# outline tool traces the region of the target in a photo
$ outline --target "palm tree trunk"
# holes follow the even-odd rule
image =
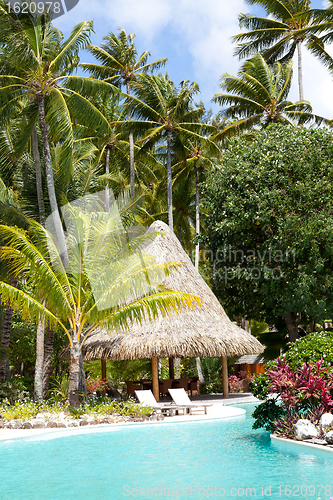
[[[45,398],[48,392],[49,388],[49,381],[52,369],[52,359],[54,339],[54,335],[55,333],[53,327],[52,329],[48,324],[47,328],[47,332],[45,342],[44,352],[43,375],[43,398]]]
[[[200,225],[199,202],[199,174],[197,165],[195,164],[196,187],[196,222],[195,226],[196,234],[198,237],[200,233]],[[200,357],[196,357],[196,365],[198,376],[200,383],[204,383],[204,378],[202,373]],[[199,261],[199,241],[196,245],[195,250],[195,267],[196,271],[198,271]]]
[[[174,377],[175,379],[179,379],[180,378],[181,366],[181,361],[179,357],[175,358],[174,359]]]
[[[72,343],[73,344],[70,350],[70,356],[69,379],[68,402],[70,406],[77,408],[79,407],[80,403],[79,387],[80,381],[80,344],[77,340],[73,340]]]
[[[57,202],[55,191],[53,173],[52,160],[49,143],[45,113],[44,97],[43,93],[37,97],[38,110],[40,126],[43,144],[44,157],[46,169],[46,175],[49,199],[52,212],[54,226],[60,254],[64,265],[68,267],[68,256],[65,237],[59,212]]]
[[[134,142],[133,135],[132,131],[130,131],[129,136],[129,140],[130,160],[130,184],[131,198],[134,199],[134,195],[135,175],[134,152]],[[128,85],[128,82],[126,86],[127,90],[127,94],[130,95],[129,83]],[[128,121],[131,121],[131,113],[132,112],[128,111]]]
[[[34,400],[37,402],[41,402],[43,399],[43,374],[44,352],[44,321],[40,317],[37,325],[36,346],[36,362],[35,366],[34,389]]]
[[[45,335],[44,322],[38,325],[37,333],[36,352],[36,366],[38,368],[35,372],[35,398],[39,401],[45,399],[49,389],[49,380],[51,373],[51,366],[54,338],[54,330],[48,326],[47,331],[46,340]],[[40,222],[43,226],[45,223],[45,209],[42,184],[42,179],[41,164],[38,143],[37,129],[35,124],[32,134],[32,143],[33,155],[35,164],[36,182],[37,196]],[[42,343],[44,346],[44,352],[42,348]],[[41,394],[41,384],[42,386],[42,397]]]
[[[109,182],[107,179],[106,183],[105,194],[105,211],[108,212],[109,212],[110,208],[109,193]],[[110,150],[108,146],[106,149],[106,163],[105,172],[108,176],[109,172],[109,168]]]
[[[11,330],[13,313],[13,309],[10,306],[9,301],[7,304],[3,321],[2,329],[1,342],[0,346],[5,349],[9,349]],[[10,379],[9,362],[9,357],[6,355],[0,362],[0,380],[4,381]]]
[[[172,179],[171,156],[171,134],[169,130],[167,130],[167,192],[168,214],[168,224],[171,231],[173,232],[173,216],[172,195]],[[174,358],[173,364],[174,366],[174,375],[175,379],[180,379],[180,358]]]
[[[167,191],[168,213],[168,224],[171,231],[173,231],[173,217],[172,196],[172,179],[171,156],[171,134],[170,130],[167,130]]]
[[[201,362],[200,357],[196,357],[196,367],[198,375],[199,381],[200,383],[204,383],[205,381],[203,375],[201,366]]]
[[[195,166],[196,182],[196,225],[195,223],[196,236],[199,236],[200,232],[200,224],[199,203],[199,177],[198,168],[196,164]],[[199,260],[199,242],[197,242],[195,249],[195,268],[198,272]]]
[[[83,360],[82,351],[80,351],[80,357],[79,361],[80,369],[79,391],[79,400],[85,402],[87,397],[87,393],[86,382],[84,367]]]
[[[302,100],[304,99],[303,92],[303,87],[302,68],[302,59],[301,46],[302,42],[300,38],[299,40],[297,40],[298,60],[298,75],[299,95],[299,99]]]
[[[32,148],[34,161],[35,165],[36,181],[37,196],[40,222],[43,226],[45,221],[45,208],[43,195],[42,182],[41,164],[39,152],[38,147],[38,142],[37,129],[35,124],[32,133]]]
[[[2,348],[9,349],[11,332],[12,326],[13,314],[13,310],[10,305],[10,301],[7,301],[6,308],[4,316],[2,328],[1,343],[0,345]],[[7,356],[0,361],[0,380],[4,381],[10,379],[9,362],[9,357]],[[15,277],[10,283],[10,285],[16,287],[17,283],[17,279]]]

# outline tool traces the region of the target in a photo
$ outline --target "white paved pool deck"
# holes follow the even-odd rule
[[[103,424],[91,426],[68,428],[57,428],[53,429],[49,428],[39,429],[0,429],[0,440],[9,440],[17,438],[31,437],[41,435],[45,438],[59,436],[70,433],[70,434],[103,431],[121,426],[146,425],[162,425],[168,423],[172,424],[203,421],[208,421],[217,419],[234,418],[244,417],[245,410],[236,406],[241,404],[258,402],[259,400],[250,393],[241,393],[237,394],[230,394],[228,398],[223,398],[222,394],[210,395],[196,395],[191,398],[192,402],[198,405],[203,404],[212,405],[207,408],[207,415],[200,411],[193,411],[193,415],[177,415],[170,417],[165,417],[164,421],[150,422],[121,422],[114,424]]]

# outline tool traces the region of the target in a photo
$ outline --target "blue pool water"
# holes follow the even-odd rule
[[[88,432],[50,439],[41,436],[4,442],[0,442],[0,500],[93,500],[145,498],[261,498],[280,499],[295,498],[329,500],[333,495],[333,456],[317,455],[305,451],[283,450],[271,444],[268,433],[251,429],[253,405],[243,405],[247,410],[246,417],[206,422],[176,423],[176,417],[171,424],[118,427],[114,426],[107,432]]]

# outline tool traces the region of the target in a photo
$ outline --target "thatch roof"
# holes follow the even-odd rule
[[[256,364],[260,363],[260,364],[268,362],[266,361],[264,357],[255,354],[253,355],[244,355],[238,358],[238,359],[233,363],[238,365],[247,364]]]
[[[259,353],[263,352],[263,347],[257,339],[231,322],[217,299],[206,283],[196,270],[174,233],[162,221],[155,221],[147,231],[160,233],[145,247],[145,252],[155,257],[158,263],[177,262],[182,261],[181,266],[164,280],[164,285],[175,291],[193,293],[204,299],[202,305],[190,310],[185,310],[170,317],[162,317],[156,320],[139,325],[134,325],[128,333],[110,333],[101,329],[93,332],[83,345],[82,352],[85,360],[108,359],[116,360],[150,358],[155,357],[215,357],[223,355],[229,356]]]

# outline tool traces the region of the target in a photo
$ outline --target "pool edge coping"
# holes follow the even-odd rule
[[[273,434],[270,434],[270,438],[273,443],[275,442],[278,443],[283,443],[290,446],[290,444],[292,448],[299,448],[303,449],[306,448],[318,450],[321,452],[327,453],[329,454],[333,454],[333,446],[332,448],[328,447],[325,445],[320,445],[318,444],[295,440],[292,439],[279,437]]]

